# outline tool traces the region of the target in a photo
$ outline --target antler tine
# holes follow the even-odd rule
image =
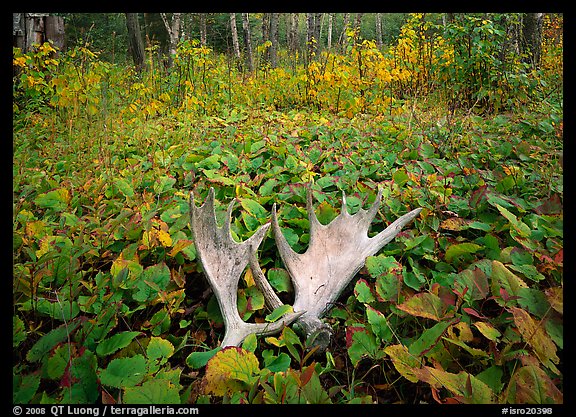
[[[237,309],[237,293],[240,276],[252,258],[270,226],[270,222],[262,226],[245,242],[235,242],[230,233],[231,214],[233,209],[234,201],[229,204],[225,221],[222,227],[217,227],[214,205],[214,189],[211,188],[205,202],[198,208],[194,203],[194,194],[190,194],[190,209],[191,223],[194,240],[199,259],[209,283],[217,299],[225,324],[225,335],[221,343],[221,347],[232,346],[238,346],[249,334],[272,334],[277,332],[300,316],[294,313],[286,315],[281,319],[273,323],[247,323],[242,320]]]

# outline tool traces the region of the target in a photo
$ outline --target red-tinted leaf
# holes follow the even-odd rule
[[[535,212],[539,214],[559,214],[563,212],[563,206],[561,198],[558,194],[553,194],[550,198],[545,200],[541,200],[542,204],[541,204],[534,209]]]
[[[366,332],[366,331],[365,327],[361,326],[348,326],[346,329],[346,346],[348,350],[352,344],[352,340],[353,334],[359,331],[361,331]]]
[[[310,380],[311,379],[315,369],[315,362],[311,363],[308,367],[304,369],[300,375],[300,387],[302,387],[306,385]]]
[[[472,308],[466,307],[467,308],[462,308],[463,311],[472,316],[482,319],[486,319],[488,318],[484,316]]]

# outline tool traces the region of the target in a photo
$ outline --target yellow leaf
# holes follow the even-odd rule
[[[160,242],[164,247],[168,247],[172,246],[172,239],[170,235],[167,231],[161,230],[157,230],[156,233],[157,237]]]
[[[556,374],[561,374],[554,364],[559,364],[559,358],[556,353],[556,346],[545,330],[542,322],[534,320],[530,314],[521,308],[509,307],[514,317],[514,322],[523,338],[532,348],[539,359],[543,364]]]
[[[227,347],[220,351],[208,361],[204,378],[204,389],[206,394],[213,394],[219,396],[223,396],[234,392],[253,385],[258,379],[260,372],[258,360],[256,356],[251,352],[239,347]]]
[[[393,363],[397,371],[403,376],[410,381],[416,383],[419,379],[415,372],[420,368],[421,364],[418,358],[409,353],[408,348],[405,346],[400,344],[398,345],[391,345],[385,348],[384,352],[391,357]]]
[[[493,341],[497,341],[501,335],[501,333],[489,323],[481,322],[475,322],[474,325],[486,338]]]

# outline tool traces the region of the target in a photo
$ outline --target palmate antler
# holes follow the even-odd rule
[[[214,191],[212,187],[204,204],[198,208],[195,204],[192,192],[190,196],[190,209],[191,223],[195,246],[205,274],[217,299],[225,325],[225,336],[221,343],[221,347],[240,345],[245,338],[252,333],[265,335],[276,333],[299,317],[302,313],[295,313],[287,314],[274,323],[247,323],[242,320],[237,309],[237,293],[240,276],[252,258],[255,258],[256,251],[269,227],[270,223],[263,225],[246,241],[239,243],[234,241],[230,233],[230,219],[234,201],[229,204],[226,219],[222,227],[217,226],[214,207]],[[268,294],[273,291],[267,281],[262,285],[267,285]]]
[[[221,347],[238,345],[251,333],[266,335],[276,333],[295,320],[307,336],[313,340],[313,345],[323,350],[328,346],[332,332],[330,326],[320,321],[364,263],[367,257],[375,254],[398,234],[402,228],[420,213],[420,208],[403,215],[374,237],[368,237],[368,229],[377,212],[383,194],[380,189],[373,205],[367,210],[362,209],[354,215],[348,214],[344,193],[341,212],[329,225],[322,225],[316,217],[312,203],[311,189],[307,193],[307,209],[310,225],[310,244],[305,253],[299,254],[292,250],[282,233],[278,221],[275,204],[272,211],[272,226],[277,247],[294,285],[295,290],[294,313],[284,315],[278,322],[266,324],[246,323],[240,318],[237,308],[237,293],[240,276],[249,263],[255,282],[264,295],[267,306],[272,309],[279,307],[282,303],[264,276],[257,261],[256,252],[271,223],[264,224],[248,239],[241,243],[234,242],[230,234],[230,217],[234,202],[229,203],[225,222],[221,228],[217,227],[214,209],[214,191],[212,187],[204,204],[198,208],[194,203],[192,193],[190,200],[191,223],[197,252],[207,278],[217,298],[226,328]]]
[[[311,189],[307,189],[307,209],[310,226],[310,237],[309,246],[305,253],[299,254],[292,250],[282,233],[278,221],[276,205],[273,206],[272,217],[272,227],[279,252],[293,282],[295,290],[294,312],[305,312],[297,321],[307,336],[312,336],[313,344],[322,350],[326,348],[330,340],[331,328],[320,320],[328,311],[344,289],[365,263],[366,258],[375,254],[398,234],[402,228],[420,213],[421,208],[416,209],[400,217],[381,232],[372,238],[368,237],[368,229],[378,210],[382,195],[380,189],[373,205],[367,210],[362,209],[352,216],[347,212],[346,197],[343,192],[341,213],[327,225],[322,225],[317,219],[312,203]]]

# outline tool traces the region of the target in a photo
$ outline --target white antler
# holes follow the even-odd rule
[[[191,223],[195,246],[205,274],[216,297],[224,320],[225,328],[225,336],[221,343],[222,347],[240,345],[245,338],[252,333],[265,335],[276,333],[299,317],[302,313],[294,313],[288,314],[274,323],[247,323],[242,320],[237,309],[237,293],[239,281],[242,273],[251,259],[255,259],[257,249],[264,237],[271,223],[264,224],[246,241],[239,243],[234,241],[230,233],[230,219],[234,201],[229,204],[226,219],[222,227],[217,227],[214,206],[214,189],[210,188],[207,199],[201,207],[195,207],[193,192],[190,196],[190,209]],[[273,292],[267,280],[268,291]]]
[[[347,285],[364,264],[367,257],[375,254],[398,234],[402,228],[420,213],[420,208],[413,210],[397,219],[384,230],[372,238],[368,237],[368,229],[377,212],[383,192],[379,190],[376,200],[368,210],[362,210],[351,216],[347,210],[345,194],[343,192],[342,211],[329,225],[323,225],[318,221],[313,208],[311,191],[308,187],[307,196],[307,209],[310,226],[310,239],[309,246],[305,253],[299,254],[292,249],[281,232],[277,216],[276,205],[273,206],[272,217],[272,226],[277,246],[282,259],[293,281],[295,291],[294,312],[305,312],[296,323],[301,326],[306,335],[313,337],[313,344],[319,346],[321,350],[326,348],[330,340],[331,328],[320,320],[328,311]]]

